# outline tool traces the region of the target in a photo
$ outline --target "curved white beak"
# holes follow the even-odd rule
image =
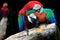
[[[43,12],[43,8],[41,8],[40,11],[41,14]]]
[[[37,18],[33,13],[29,15],[28,18],[29,22],[31,22],[32,24],[32,22],[31,18],[36,19]]]

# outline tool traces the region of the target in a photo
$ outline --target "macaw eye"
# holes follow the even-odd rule
[[[37,10],[41,8],[39,4],[35,4],[33,8],[33,9]]]

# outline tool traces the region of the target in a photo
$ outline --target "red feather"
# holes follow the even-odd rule
[[[46,14],[44,13],[45,14],[41,14],[37,12],[33,13],[37,16],[39,21],[41,22],[45,22],[46,20]]]
[[[1,16],[6,17],[8,9],[7,7],[3,7],[1,8],[2,14],[3,15]]]
[[[36,1],[29,1],[19,12],[18,16],[20,16],[21,13],[25,18],[25,28],[27,26],[29,22],[28,21],[26,14],[27,11],[31,9],[32,9],[35,4],[39,4],[42,8],[43,6],[40,2]]]

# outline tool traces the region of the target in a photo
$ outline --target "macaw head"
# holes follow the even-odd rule
[[[8,5],[9,4],[5,3],[4,2],[3,7],[7,7]]]
[[[35,10],[39,10],[41,14],[43,11],[43,6],[42,8],[39,4],[35,4],[33,8]]]
[[[41,8],[42,7],[38,4],[35,4],[33,8],[33,9],[37,10]]]

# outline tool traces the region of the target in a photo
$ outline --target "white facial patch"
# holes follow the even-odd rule
[[[35,4],[33,8],[33,9],[37,10],[41,8],[42,7],[38,4]]]
[[[6,3],[5,4],[4,2],[3,7],[7,6],[6,7],[9,5]]]

